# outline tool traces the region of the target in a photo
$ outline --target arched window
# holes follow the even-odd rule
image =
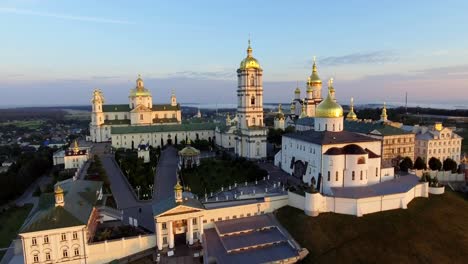
[[[325,131],[327,131],[327,124],[325,124]]]
[[[251,105],[255,105],[255,96],[251,96]]]
[[[361,157],[359,158],[358,159],[357,164],[365,164],[366,162],[365,161],[365,157]]]
[[[254,77],[252,74],[250,77],[250,86],[254,86],[255,85],[254,82]]]
[[[378,177],[378,168],[376,168],[376,177]]]
[[[63,257],[63,258],[67,258],[68,256],[68,250],[67,249],[63,249],[62,253]]]
[[[355,171],[352,171],[352,180],[355,180]]]
[[[335,180],[338,181],[339,179],[339,173],[340,172],[336,171],[335,176]]]
[[[363,180],[363,172],[361,169],[360,174],[360,180]]]
[[[333,124],[333,131],[335,131],[335,124]]]
[[[330,171],[328,171],[328,175],[327,180],[330,181]]]

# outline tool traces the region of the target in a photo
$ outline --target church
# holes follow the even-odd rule
[[[163,146],[167,144],[176,144],[182,140],[187,141],[206,140],[214,143],[223,148],[233,150],[238,156],[250,159],[266,159],[266,144],[267,130],[264,123],[263,112],[263,71],[257,59],[253,57],[253,51],[249,40],[246,57],[242,60],[237,71],[238,82],[237,93],[238,103],[236,116],[232,121],[228,115],[225,123],[213,122],[191,123],[189,120],[182,122],[181,107],[176,98],[175,94],[171,95],[170,104],[153,104],[151,92],[145,86],[140,75],[136,81],[136,85],[130,92],[128,104],[106,104],[102,91],[98,89],[94,90],[92,98],[92,108],[90,128],[90,139],[94,142],[111,142],[113,148],[135,148],[142,143],[154,147]]]
[[[381,140],[352,132],[345,131],[343,123],[344,119],[343,108],[336,101],[332,78],[328,85],[328,94],[325,100],[319,103],[314,110],[314,130],[301,131],[283,135],[282,148],[275,156],[275,165],[293,176],[298,178],[309,184],[314,185],[321,193],[333,195],[333,187],[348,187],[365,186],[393,179],[394,177],[393,167],[381,168]]]
[[[96,142],[105,142],[111,140],[111,130],[116,127],[139,126],[177,124],[181,124],[181,113],[180,106],[177,102],[174,92],[171,96],[169,104],[153,104],[153,99],[150,91],[145,86],[142,78],[138,75],[135,88],[131,89],[130,91],[128,104],[104,104],[105,100],[102,91],[97,89],[93,91],[92,101],[92,110],[90,128],[91,141]]]

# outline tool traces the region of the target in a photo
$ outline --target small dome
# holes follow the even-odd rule
[[[315,84],[322,84],[322,82],[319,76],[318,75],[317,67],[315,61],[313,65],[313,69],[312,73],[309,78],[309,82]]]
[[[61,187],[60,185],[56,187],[58,188],[55,189],[55,194],[60,194],[64,193],[64,191]]]
[[[353,109],[351,109],[349,113],[347,115],[346,119],[349,120],[357,120],[357,116]]]
[[[174,186],[174,190],[177,190],[175,191],[179,190],[183,190],[183,187],[181,186],[179,181],[176,182],[178,183]]]
[[[295,94],[300,94],[301,92],[299,87],[298,86],[295,90]]]

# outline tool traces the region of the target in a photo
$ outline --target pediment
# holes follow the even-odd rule
[[[151,109],[143,105],[137,105],[133,110],[132,108],[131,112],[137,112],[148,111],[152,111]]]
[[[184,205],[179,205],[175,207],[167,211],[166,211],[156,217],[160,217],[176,215],[189,213],[200,212],[204,210],[202,209],[188,206]]]

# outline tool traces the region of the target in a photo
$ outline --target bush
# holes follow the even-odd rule
[[[456,162],[452,159],[450,158],[448,158],[444,160],[443,165],[443,170],[446,171],[450,171],[454,173],[457,171],[457,167],[458,167]]]
[[[425,162],[423,161],[421,157],[417,157],[414,163],[414,169],[419,170],[427,170],[427,166]]]
[[[401,161],[399,165],[400,169],[400,170],[404,172],[408,172],[409,169],[413,167],[413,163],[411,159],[412,158],[406,157],[402,160]]]
[[[429,167],[431,170],[435,170],[439,171],[442,167],[442,164],[440,160],[434,157],[431,157],[429,161]]]

